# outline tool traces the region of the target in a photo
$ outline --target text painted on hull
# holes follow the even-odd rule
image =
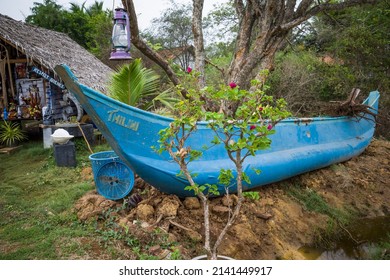
[[[111,111],[108,111],[108,121],[119,125],[132,130],[134,131],[138,131],[139,126],[139,122],[132,120],[118,114],[119,110],[115,110]]]

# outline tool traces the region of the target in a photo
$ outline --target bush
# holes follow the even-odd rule
[[[342,61],[338,61],[328,57],[327,60],[321,58],[309,51],[300,51],[298,52],[279,53],[276,59],[275,70],[271,73],[269,81],[271,90],[270,94],[278,98],[283,97],[289,105],[290,111],[297,115],[314,115],[318,113],[316,103],[322,101],[337,100],[341,100],[346,98],[353,87],[355,82],[355,77],[348,68],[342,65]]]

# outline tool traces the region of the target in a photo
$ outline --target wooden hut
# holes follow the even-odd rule
[[[54,67],[58,64],[64,63],[70,66],[81,82],[104,93],[106,90],[105,85],[112,70],[65,34],[38,27],[16,20],[4,15],[0,14],[0,102],[1,116],[10,120],[14,119],[18,120],[33,119],[43,120],[49,116],[51,122],[74,115],[79,117],[80,109],[66,90],[54,71]]]

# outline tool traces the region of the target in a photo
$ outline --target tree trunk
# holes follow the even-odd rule
[[[240,22],[237,37],[237,41],[233,59],[228,72],[227,82],[233,81],[242,88],[249,88],[251,79],[261,77],[257,74],[264,69],[272,70],[276,53],[280,48],[292,29],[317,14],[324,11],[338,10],[364,3],[374,3],[378,0],[349,0],[332,3],[328,1],[322,3],[311,0],[267,0],[263,1],[255,0],[234,0],[234,5]]]
[[[237,84],[242,88],[249,88],[250,84],[250,80],[256,77],[257,79],[260,77],[259,73],[263,70],[272,70],[274,66],[274,58],[281,45],[285,38],[283,36],[275,38],[271,38],[265,35],[266,36],[259,36],[256,40],[255,45],[251,52],[246,55],[240,55],[240,49],[236,53],[235,58],[232,62],[229,71],[229,75],[228,77],[229,81],[233,81]]]
[[[204,41],[203,36],[202,19],[202,15],[204,0],[193,0],[193,8],[192,29],[194,37],[195,57],[195,70],[200,73],[198,80],[198,86],[201,88],[205,87],[205,60]]]

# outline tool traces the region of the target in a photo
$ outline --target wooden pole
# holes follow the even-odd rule
[[[8,102],[7,94],[6,83],[6,77],[5,64],[5,60],[4,60],[0,58],[0,68],[1,82],[3,98],[3,102],[4,108],[7,108]]]

